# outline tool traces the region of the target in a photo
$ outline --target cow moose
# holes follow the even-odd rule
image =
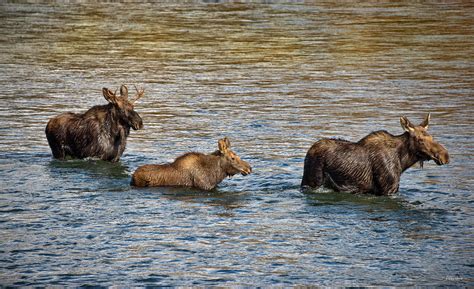
[[[401,173],[419,161],[422,167],[423,161],[433,160],[438,165],[443,165],[449,163],[449,153],[441,144],[437,143],[427,131],[431,114],[427,114],[424,120],[417,126],[413,125],[406,117],[400,117],[400,123],[405,132],[400,135],[395,136],[383,130],[371,133],[356,143],[337,139],[322,139],[313,144],[307,153],[304,163],[304,171],[301,186],[303,190],[314,189],[324,186],[334,190],[355,193],[365,193],[379,195],[391,195],[398,191]]]
[[[244,176],[250,174],[252,170],[249,164],[238,157],[234,152],[230,150],[230,142],[228,137],[218,140],[218,150],[210,154],[206,154],[194,152],[187,153],[177,158],[172,163],[159,165],[151,164],[140,166],[132,175],[131,185],[140,187],[161,186],[191,187],[208,191],[213,189],[225,178],[240,173]]]
[[[106,88],[102,89],[103,96],[108,101],[108,105],[98,105],[81,114],[68,112],[59,115],[49,120],[45,130],[46,136],[54,158],[60,159],[64,159],[68,157],[81,159],[89,157],[102,159],[106,161],[117,162],[120,158],[124,151],[126,146],[126,140],[130,132],[130,128],[138,130],[143,128],[143,123],[141,118],[138,113],[134,111],[134,103],[144,95],[144,90],[135,88],[137,93],[132,101],[128,99],[128,87],[123,84],[120,88],[120,96]]]

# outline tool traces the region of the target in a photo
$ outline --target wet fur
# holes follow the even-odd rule
[[[112,104],[97,106],[93,107],[83,114],[71,113],[64,113],[53,118],[48,122],[45,132],[54,157],[58,159],[63,159],[67,157],[78,158],[95,157],[103,160],[115,162],[119,160],[125,149],[127,138],[130,132],[130,126],[120,118],[120,113],[117,108]]]
[[[177,158],[173,163],[158,165],[153,164],[140,166],[132,175],[131,185],[140,187],[157,186],[167,186],[192,187],[204,190],[212,190],[223,180],[238,173],[247,174],[251,172],[251,168],[249,164],[241,160],[233,152],[226,150],[218,150],[210,154],[204,154],[195,152],[187,153]]]
[[[356,193],[368,193],[378,195],[388,195],[396,193],[399,187],[400,175],[407,169],[417,162],[428,159],[417,152],[408,132],[398,136],[394,136],[385,131],[377,131],[368,135],[356,143],[334,139],[324,139],[317,142],[310,148],[305,158],[303,179],[301,184],[303,188],[316,188],[322,185],[337,191]]]
[[[173,163],[160,165],[145,165],[138,168],[133,174],[131,184],[135,186],[145,187],[146,186],[175,186],[194,187],[205,190],[212,190],[219,183],[229,175],[225,171],[220,165],[220,156],[213,154],[208,155],[200,153],[192,152],[177,158]]]

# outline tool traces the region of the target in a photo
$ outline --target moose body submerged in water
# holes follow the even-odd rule
[[[192,187],[204,190],[212,190],[225,178],[240,173],[244,175],[250,174],[252,170],[249,164],[238,157],[234,152],[230,150],[230,144],[229,139],[225,138],[218,141],[218,150],[210,154],[205,154],[193,152],[184,154],[176,159],[173,163],[158,165],[144,165],[139,167],[132,175],[131,185],[140,187],[157,186],[167,186]]]
[[[416,163],[430,160],[434,160],[436,164],[443,165],[449,163],[449,155],[447,150],[440,144],[434,141],[433,137],[427,133],[430,116],[429,113],[419,126],[415,126],[405,117],[400,117],[400,123],[405,132],[401,135],[395,136],[385,131],[377,131],[371,133],[356,143],[335,139],[323,139],[313,144],[307,153],[304,163],[304,171],[301,185],[303,189],[309,188],[314,189],[323,186],[339,191],[355,193],[368,193],[378,195],[388,195],[396,193],[399,187],[400,175],[407,169]]]
[[[103,95],[110,104],[98,106],[94,106],[83,114],[71,113],[70,112],[61,114],[49,120],[45,131],[53,156],[58,159],[64,159],[68,157],[77,158],[95,157],[107,161],[117,162],[120,158],[124,151],[126,146],[126,140],[130,132],[130,128],[137,130],[143,127],[142,119],[134,109],[133,103],[144,95],[144,90],[137,90],[137,94],[133,100],[128,101],[128,88],[123,84],[120,88],[120,96],[106,88],[102,89]]]

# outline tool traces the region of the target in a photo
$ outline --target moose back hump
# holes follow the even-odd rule
[[[174,186],[181,187],[192,187],[204,190],[212,190],[225,178],[240,173],[244,175],[250,174],[252,170],[249,164],[238,157],[234,152],[230,150],[230,142],[227,137],[218,141],[218,150],[210,154],[206,154],[194,152],[187,153],[177,158],[172,163],[159,165],[155,164],[139,166],[132,176],[131,185],[141,187],[147,187],[151,186],[156,187]]]
[[[439,165],[443,165],[449,162],[449,153],[441,144],[437,143],[427,131],[431,114],[428,114],[420,125],[415,126],[405,117],[400,117],[400,122],[405,132],[396,136],[384,131],[372,132],[358,142],[352,142],[334,139],[323,139],[313,144],[306,154],[302,181],[301,185],[303,189],[314,189],[324,186],[334,190],[355,193],[368,193],[378,195],[388,195],[396,193],[399,187],[400,176],[407,169],[417,162],[433,160]]]
[[[120,89],[120,96],[106,88],[101,89],[104,97],[109,103],[106,105],[95,106],[81,114],[68,112],[59,115],[49,120],[45,130],[46,136],[54,158],[60,159],[64,159],[68,157],[77,158],[95,157],[107,161],[117,162],[125,150],[127,138],[130,132],[130,128],[137,130],[143,128],[143,123],[141,117],[134,110],[134,102],[144,95],[144,89],[137,90],[137,94],[133,100],[128,101],[128,88],[123,84]]]

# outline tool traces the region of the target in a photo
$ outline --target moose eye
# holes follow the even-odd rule
[[[419,139],[418,142],[419,144],[424,145],[427,143],[427,140],[423,138],[421,139]]]

